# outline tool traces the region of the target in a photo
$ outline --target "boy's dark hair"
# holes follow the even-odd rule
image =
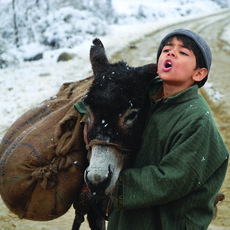
[[[194,52],[196,59],[196,68],[207,68],[208,71],[210,71],[211,64],[212,60],[212,56],[211,51],[208,45],[201,36],[194,32],[190,30],[183,29],[179,29],[170,33],[163,38],[158,49],[157,58],[157,63],[159,58],[159,57],[164,46],[169,42],[175,37],[179,40],[183,42],[184,45]],[[196,82],[199,88],[203,86],[207,80],[208,76],[208,74],[202,81]]]

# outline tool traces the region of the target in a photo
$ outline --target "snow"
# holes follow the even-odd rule
[[[212,98],[212,103],[214,103],[214,105],[218,105],[219,101],[220,103],[221,101],[224,96],[225,95],[223,95],[214,89],[214,87],[212,83],[210,82],[206,82],[205,87],[206,90],[208,95],[209,95],[210,98]]]
[[[20,43],[17,49],[13,43],[12,27],[8,26],[10,19],[8,15],[12,15],[10,9],[1,12],[0,15],[2,25],[0,25],[0,58],[6,62],[7,68],[0,69],[0,90],[1,94],[0,113],[0,140],[7,129],[18,117],[29,109],[55,94],[60,87],[64,82],[75,81],[87,77],[92,74],[89,59],[89,51],[92,39],[98,37],[102,40],[105,46],[108,57],[125,46],[131,42],[141,38],[146,34],[158,29],[167,24],[182,20],[189,17],[196,17],[200,15],[214,12],[221,9],[225,3],[229,3],[228,1],[196,0],[164,0],[160,1],[156,0],[113,0],[110,11],[100,8],[94,13],[93,7],[106,1],[84,1],[81,4],[82,9],[77,9],[70,5],[71,1],[55,1],[63,4],[63,7],[54,4],[55,0],[50,1],[50,5],[44,0],[39,12],[39,10],[28,11],[28,21],[31,26],[30,31],[26,29],[26,23],[21,19],[24,11],[23,0],[21,4],[14,6],[19,9],[17,17],[21,18],[20,24],[21,28]],[[68,52],[74,55],[74,59],[64,62],[57,62],[58,55],[63,52]],[[28,59],[42,52],[44,57],[41,60],[32,62],[24,62],[23,59]],[[226,27],[227,28],[222,38],[230,44],[230,27]],[[4,1],[0,1],[1,10],[11,3],[11,0]],[[51,7],[50,13],[46,14],[48,7]],[[28,32],[32,34],[32,37],[27,36]],[[4,66],[4,63],[0,63],[0,65]],[[7,30],[2,28],[10,28]]]
[[[227,45],[223,47],[225,48],[223,49],[230,51],[230,25],[226,25],[226,26],[222,35],[221,39],[226,42]]]

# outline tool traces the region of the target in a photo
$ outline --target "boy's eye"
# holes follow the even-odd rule
[[[180,52],[183,56],[184,55],[188,56],[188,54],[182,51]]]
[[[164,49],[163,52],[170,52],[170,49]]]

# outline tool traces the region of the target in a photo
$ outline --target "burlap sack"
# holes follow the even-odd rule
[[[86,152],[82,134],[83,127],[80,123],[82,116],[73,108],[73,104],[80,100],[86,93],[92,81],[92,77],[85,80],[73,83],[67,83],[63,85],[56,96],[44,102],[21,116],[10,128],[3,138],[0,147],[0,193],[4,202],[10,210],[21,218],[43,221],[54,219],[66,213],[78,195],[83,181],[83,172],[86,166]]]

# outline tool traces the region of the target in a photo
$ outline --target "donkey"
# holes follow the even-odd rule
[[[90,59],[94,76],[94,79],[92,84],[83,100],[88,112],[88,120],[85,126],[87,130],[88,150],[87,157],[89,164],[84,173],[84,179],[87,186],[95,200],[101,200],[109,196],[115,185],[121,170],[128,166],[132,158],[132,154],[136,151],[140,145],[141,140],[141,136],[145,121],[145,115],[144,110],[147,87],[156,75],[157,71],[156,64],[151,64],[140,67],[131,67],[122,61],[115,63],[109,63],[102,42],[98,39],[94,39],[90,51]],[[105,229],[105,226],[99,216],[95,217],[92,213],[88,214],[88,219],[91,229]],[[76,218],[72,229],[78,229],[76,222]]]

